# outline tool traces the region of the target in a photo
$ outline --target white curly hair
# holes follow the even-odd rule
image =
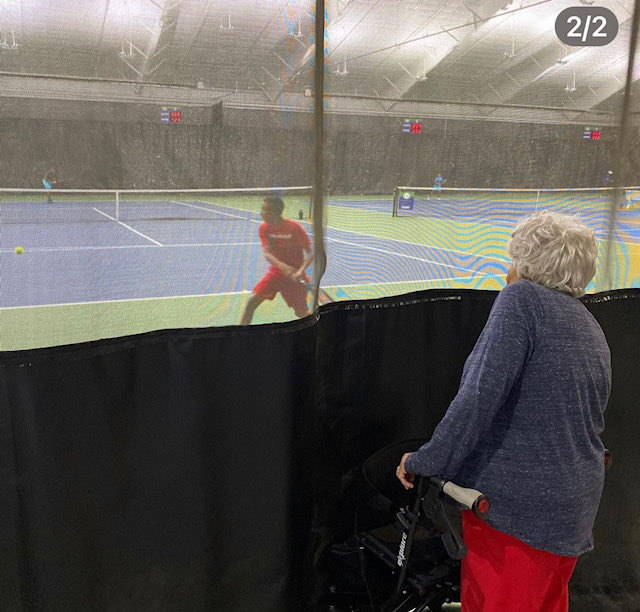
[[[518,224],[512,233],[507,249],[516,271],[520,277],[569,294],[575,297],[580,297],[585,294],[586,287],[595,275],[598,250],[594,231],[580,221],[579,217],[544,211],[526,218]]]

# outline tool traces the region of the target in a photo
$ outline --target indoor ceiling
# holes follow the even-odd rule
[[[328,0],[327,53],[327,90],[333,94],[578,108],[594,108],[615,100],[624,87],[627,71],[633,0],[599,2],[616,14],[621,27],[616,40],[604,47],[564,47],[555,36],[554,21],[562,9],[581,4],[592,4],[591,0],[528,0],[516,3],[506,0]],[[305,0],[0,0],[0,72],[146,82],[232,90],[261,90],[271,100],[281,91],[304,91],[313,81],[313,2]],[[633,76],[640,79],[640,57]]]

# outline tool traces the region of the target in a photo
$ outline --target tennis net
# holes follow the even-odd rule
[[[285,215],[291,218],[311,217],[311,187],[307,186],[294,187],[170,190],[134,190],[14,189],[0,188],[0,222],[18,224],[39,223],[81,223],[151,221],[225,221],[260,219],[261,202],[266,195],[279,195],[285,202]]]
[[[608,217],[613,201],[620,207],[627,207],[631,194],[635,193],[634,188],[530,189],[498,189],[417,187],[399,186],[394,189],[393,217],[426,217],[478,223],[486,222],[493,225],[512,224],[514,219],[544,210],[559,212],[566,214],[577,214],[583,217],[604,222]]]

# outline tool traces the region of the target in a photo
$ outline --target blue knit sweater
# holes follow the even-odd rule
[[[429,442],[407,458],[406,469],[411,473],[440,476],[479,490],[487,495],[491,504],[488,523],[496,529],[520,539],[535,548],[566,556],[575,556],[593,548],[592,529],[602,492],[604,476],[603,445],[599,436],[604,428],[603,415],[609,397],[611,382],[610,352],[604,335],[595,319],[578,299],[529,281],[521,280],[504,288],[497,297],[486,325],[465,365],[459,390]]]

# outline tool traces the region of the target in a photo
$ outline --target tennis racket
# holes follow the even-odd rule
[[[334,300],[325,290],[320,287],[318,293],[318,300],[320,304],[332,303]],[[299,282],[304,285],[308,292],[313,293],[315,289],[314,285],[310,282],[309,282],[304,279],[299,279]]]

